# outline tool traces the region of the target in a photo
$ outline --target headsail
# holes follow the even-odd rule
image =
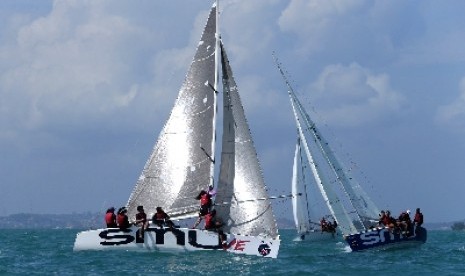
[[[273,214],[270,200],[262,200],[241,202],[245,200],[264,198],[268,196],[259,162],[252,138],[230,65],[224,48],[221,43],[221,59],[223,78],[224,111],[221,166],[217,194],[215,202],[219,203],[216,208],[218,216],[223,219],[225,224],[224,231],[237,234],[250,235],[264,235],[274,238],[278,236],[278,232],[275,218]],[[222,206],[222,202],[230,203]]]
[[[294,158],[293,168],[292,185],[292,203],[294,220],[296,227],[298,233],[301,234],[307,232],[312,228],[310,224],[310,210],[308,204],[308,199],[306,182],[305,165],[304,157],[302,153],[300,142],[300,137],[297,140]]]
[[[215,55],[216,5],[213,5],[196,52],[169,118],[163,128],[152,152],[127,203],[129,217],[134,217],[137,205],[143,205],[147,214],[154,213],[157,206],[162,207],[173,216],[179,215],[184,217],[195,216],[198,209],[198,202],[195,198],[199,191],[206,188],[210,182],[213,167],[212,162],[214,130],[213,126],[216,107],[215,92],[211,85],[214,83],[215,69]]]

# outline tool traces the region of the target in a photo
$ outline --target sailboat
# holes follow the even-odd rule
[[[337,232],[341,233],[353,251],[357,251],[381,246],[385,247],[393,245],[420,244],[426,242],[426,229],[419,227],[413,235],[396,231],[387,227],[376,227],[380,213],[378,208],[344,165],[340,162],[335,153],[330,147],[328,142],[324,137],[299,100],[280,64],[275,56],[277,67],[286,84],[297,128],[297,142],[294,160],[292,188],[293,186],[293,203],[294,217],[298,233],[302,239],[308,238],[310,240],[325,239],[324,233],[312,227],[312,222],[308,214],[309,206],[306,194],[306,187],[299,183],[304,183],[303,178],[299,178],[299,172],[311,171],[316,185],[332,217],[337,223]],[[330,234],[326,233],[326,240]]]
[[[308,191],[311,184],[311,173],[308,167],[309,162],[305,155],[305,151],[302,149],[301,140],[298,134],[294,157],[292,183],[292,201],[293,215],[298,237],[299,240],[312,241],[319,241],[334,240],[340,236],[335,227],[323,231],[321,223],[317,220],[322,216],[317,216],[316,210],[313,210],[312,206],[315,206],[314,201],[311,200]],[[328,219],[327,221],[333,225],[333,223]],[[328,216],[323,216],[324,218]]]
[[[106,250],[173,251],[221,250],[233,253],[277,258],[280,242],[277,226],[243,107],[224,46],[220,38],[218,20],[218,0],[212,7],[194,57],[170,115],[162,130],[135,186],[126,206],[130,219],[135,217],[137,206],[143,206],[149,216],[155,213],[157,207],[162,207],[170,216],[173,221],[198,217],[199,201],[195,198],[201,190],[205,190],[211,185],[215,187],[217,192],[214,207],[218,217],[222,220],[225,239],[221,239],[217,233],[200,229],[159,227],[151,224],[144,232],[143,239],[137,236],[139,227],[133,226],[128,229],[110,228],[84,231],[77,234],[73,250]],[[219,92],[217,88],[220,74],[220,65],[223,85],[223,127],[218,182],[215,186],[215,162],[217,108]]]

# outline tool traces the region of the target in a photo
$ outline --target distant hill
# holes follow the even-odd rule
[[[105,227],[104,222],[104,213],[95,213],[87,212],[85,213],[59,214],[29,214],[23,213],[0,217],[0,229],[52,229],[57,228],[80,229],[95,229]],[[443,223],[425,223],[425,227],[430,230],[451,230],[452,226],[463,225],[463,222],[447,222]],[[286,218],[278,218],[277,222],[279,229],[291,229],[295,228],[293,220]]]

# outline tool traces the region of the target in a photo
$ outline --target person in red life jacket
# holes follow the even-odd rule
[[[121,229],[126,229],[130,227],[131,225],[129,222],[128,216],[127,215],[127,211],[126,207],[121,207],[118,211],[117,215],[117,219],[118,227]]]
[[[225,238],[224,239],[224,234],[221,228],[223,224],[220,219],[219,220],[216,216],[216,210],[211,210],[210,212],[205,215],[205,224],[204,228],[205,230],[218,232],[219,238],[221,243],[224,244]]]
[[[212,205],[211,195],[206,191],[204,190],[202,190],[196,198],[196,199],[200,200],[200,203],[199,216],[192,229],[195,229],[200,223],[203,217],[209,213]]]
[[[107,209],[105,216],[105,220],[107,228],[117,228],[116,217],[115,212],[114,214],[115,208],[113,207],[109,207],[111,208]]]
[[[205,230],[215,231],[222,227],[222,223],[216,216],[216,210],[213,210],[206,215],[205,216]]]
[[[420,211],[420,208],[417,208],[416,211],[415,216],[413,221],[414,223],[415,229],[415,233],[417,233],[418,226],[419,228],[423,223],[423,215]]]
[[[156,208],[156,212],[153,216],[152,219],[152,223],[156,225],[160,228],[164,225],[168,226],[171,230],[172,229],[174,225],[172,221],[168,219],[170,218],[168,214],[160,207],[158,207]]]
[[[383,223],[386,227],[393,228],[396,226],[396,221],[391,215],[390,211],[388,210],[387,209],[385,217],[383,221]]]
[[[145,230],[148,226],[147,216],[144,210],[143,206],[138,206],[137,209],[138,213],[136,215],[135,225],[136,225],[140,227],[139,236],[141,239],[144,237],[144,232]]]

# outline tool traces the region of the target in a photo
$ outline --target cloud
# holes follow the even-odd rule
[[[309,88],[308,96],[317,110],[321,111],[326,121],[334,125],[357,125],[375,122],[386,119],[397,113],[401,112],[403,107],[406,103],[405,98],[398,92],[391,88],[388,74],[375,74],[355,63],[353,63],[348,66],[338,64],[326,66],[320,74],[318,78]]]
[[[70,119],[75,116],[92,117],[119,107],[128,105],[138,92],[129,74],[135,69],[139,47],[133,45],[129,42],[136,38],[143,41],[144,31],[131,25],[127,20],[121,17],[104,14],[98,5],[93,5],[88,2],[56,1],[50,14],[18,28],[16,41],[1,46],[2,55],[11,66],[1,72],[1,92],[6,100],[1,102],[2,110],[15,108],[15,112],[8,114],[15,116],[17,124],[34,128],[40,127],[46,118],[53,119],[59,114],[61,118],[66,117]]]
[[[452,103],[438,107],[435,118],[436,123],[441,124],[445,124],[449,126],[453,127],[457,129],[462,129],[465,125],[465,77],[463,77],[460,82],[459,87],[460,90],[459,95]]]
[[[364,0],[346,1],[341,1],[335,0],[331,1],[303,0],[292,0],[279,19],[279,26],[283,32],[290,32],[295,34],[302,39],[299,48],[302,51],[312,52],[323,49],[334,38],[331,36],[339,30],[344,30],[347,32],[348,25],[356,24],[356,21],[352,20],[348,16],[356,10],[364,6]],[[339,34],[344,36],[344,33]]]

